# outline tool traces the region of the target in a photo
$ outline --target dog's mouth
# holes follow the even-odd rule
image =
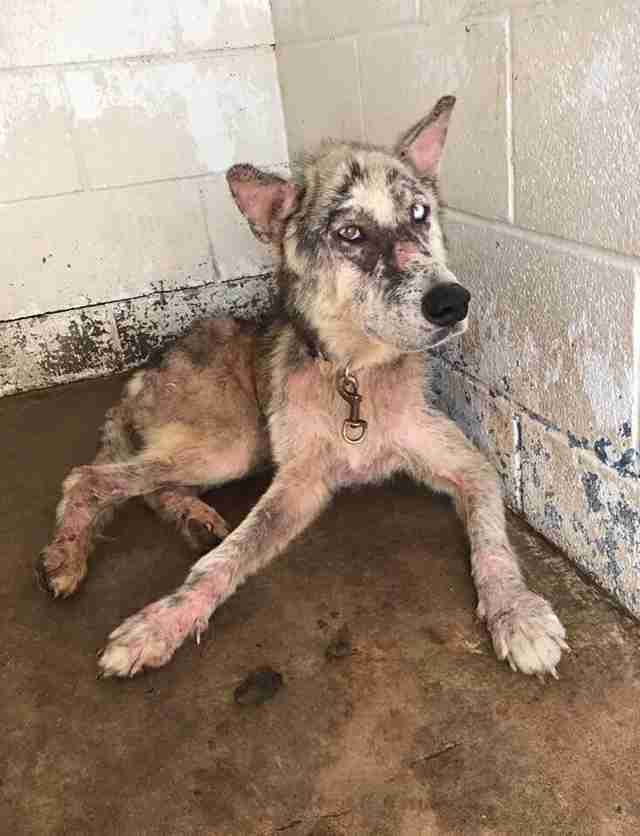
[[[434,348],[452,338],[460,335],[466,331],[468,326],[468,321],[466,317],[465,319],[450,326],[444,326],[438,328],[430,334],[427,346],[429,349]]]

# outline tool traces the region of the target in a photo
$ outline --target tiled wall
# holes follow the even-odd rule
[[[326,136],[389,144],[446,92],[458,95],[442,172],[452,267],[473,293],[473,324],[464,339],[436,360],[436,387],[443,405],[491,456],[504,478],[509,504],[570,555],[634,612],[640,614],[640,93],[640,4],[635,0],[388,0],[273,0],[278,63],[290,150],[294,155]]]
[[[267,299],[271,285],[261,276],[271,266],[265,249],[256,243],[228,197],[223,172],[236,161],[250,161],[277,169],[288,158],[273,46],[274,37],[268,0],[224,0],[214,3],[193,0],[3,0],[0,17],[0,395],[122,369],[141,361],[153,345],[184,327],[199,313],[222,310],[250,314]]]

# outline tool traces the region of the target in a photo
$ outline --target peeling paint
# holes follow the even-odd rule
[[[572,432],[561,431],[550,422],[517,407],[492,389],[470,379],[457,368],[452,368],[450,358],[440,357],[434,366],[440,404],[474,441],[489,453],[505,483],[507,494],[519,493],[518,501],[511,506],[521,511],[530,523],[570,556],[586,572],[640,617],[640,481],[637,477],[638,452],[629,447],[620,454],[619,444],[604,436],[591,439]],[[498,403],[501,410],[513,410],[511,455],[506,454],[505,436],[493,419]]]
[[[495,393],[491,393],[480,384],[473,382],[440,359],[433,359],[432,370],[436,383],[438,406],[452,418],[475,444],[489,456],[504,482],[506,499],[509,505],[516,510],[520,510],[520,490],[517,476],[518,466],[515,459],[519,456],[520,439],[517,422],[508,401]]]
[[[562,527],[562,517],[556,505],[550,502],[545,502],[544,511],[545,522],[547,526],[558,531],[560,531]]]
[[[55,379],[76,376],[89,369],[105,363],[110,366],[118,368],[117,349],[111,342],[109,325],[105,320],[93,317],[90,312],[82,311],[77,317],[69,322],[67,333],[57,333],[39,341],[40,356],[39,363],[45,375]]]
[[[599,478],[597,474],[591,472],[587,472],[582,474],[581,478],[588,504],[590,510],[597,513],[604,507],[599,497]]]
[[[493,390],[508,395],[514,407],[593,445],[601,435],[611,440],[613,447],[610,457],[616,462],[629,446],[628,426],[632,421],[635,390],[633,362],[634,304],[637,279],[632,265],[575,252],[550,240],[533,240],[516,230],[497,229],[452,213],[447,216],[447,230],[451,251],[451,269],[461,278],[472,294],[471,322],[468,332],[444,355],[449,362]],[[614,314],[610,311],[603,287],[615,286],[618,303]]]
[[[155,293],[144,297],[10,322],[0,323],[0,396],[41,388],[75,380],[114,373],[142,363],[169,339],[183,332],[198,316],[231,315],[247,319],[258,318],[270,305],[275,295],[275,286],[271,277],[263,276],[240,283],[215,282],[198,288]]]
[[[639,616],[640,586],[640,485],[636,479],[622,478],[619,471],[603,461],[610,446],[605,439],[598,446],[600,456],[567,438],[564,434],[546,430],[534,422],[524,418],[523,424],[524,446],[522,473],[523,505],[524,513],[530,523],[564,551],[632,611]],[[583,489],[576,491],[576,483]]]

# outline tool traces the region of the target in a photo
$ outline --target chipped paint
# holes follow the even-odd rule
[[[467,436],[490,457],[503,480],[507,503],[515,510],[520,510],[520,491],[518,473],[521,440],[518,421],[514,419],[513,411],[507,400],[495,394],[490,394],[482,385],[472,381],[439,359],[433,359],[433,372],[438,405],[454,420],[459,424]]]
[[[504,481],[509,504],[524,515],[530,523],[564,551],[583,569],[634,613],[640,616],[640,481],[638,477],[638,450],[629,447],[619,456],[619,445],[604,437],[591,440],[571,432],[562,432],[551,423],[518,407],[492,389],[470,379],[461,371],[439,357],[435,364],[435,380],[438,403],[491,458]],[[511,414],[513,449],[503,431],[496,432],[496,415]],[[623,424],[618,438],[630,437]]]
[[[202,316],[233,315],[242,318],[255,318],[268,308],[275,296],[275,286],[270,276],[264,276],[251,279],[212,283],[196,288],[153,293],[143,297],[76,310],[0,323],[0,396],[118,372],[142,363],[169,339],[183,333],[195,319]]]
[[[548,240],[532,239],[518,230],[499,228],[448,212],[447,231],[450,242],[452,271],[461,277],[472,294],[470,328],[463,338],[448,349],[446,360],[512,401],[515,407],[574,434],[575,438],[586,439],[591,447],[601,435],[612,441],[611,459],[619,460],[633,441],[623,427],[632,423],[635,390],[633,357],[634,303],[637,281],[633,265],[588,255]],[[607,297],[602,291],[604,285],[615,286],[618,303],[613,316]]]
[[[640,484],[637,479],[622,478],[616,469],[606,464],[592,451],[570,442],[562,433],[548,430],[526,417],[523,421],[523,511],[529,522],[574,559],[576,563],[613,594],[634,613],[640,616],[640,574],[637,569],[640,558]]]

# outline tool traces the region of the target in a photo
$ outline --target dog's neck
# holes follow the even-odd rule
[[[288,319],[303,350],[312,359],[328,363],[337,370],[343,370],[348,367],[354,372],[361,371],[389,364],[397,361],[402,352],[381,342],[354,332],[349,329],[313,326],[299,311],[288,310]]]

